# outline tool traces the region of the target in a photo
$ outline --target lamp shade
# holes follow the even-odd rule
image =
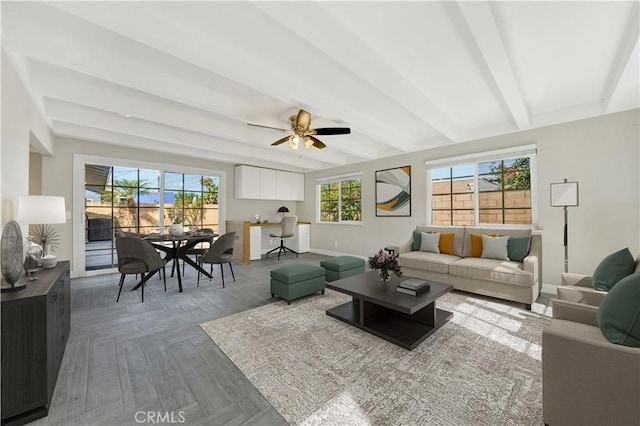
[[[54,196],[20,196],[18,202],[18,222],[22,224],[51,224],[66,223],[66,214],[65,201],[64,197]]]
[[[282,213],[290,212],[289,211],[289,209],[285,206],[283,206],[279,208],[277,212]]]

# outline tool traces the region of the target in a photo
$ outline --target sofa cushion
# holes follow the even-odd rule
[[[502,228],[498,229],[494,228],[470,227],[465,227],[465,235],[463,239],[464,245],[461,257],[470,257],[471,248],[470,235],[471,234],[483,235],[481,234],[489,235],[498,233],[503,236],[506,235],[510,236],[517,237],[531,236],[531,229],[520,229]]]
[[[440,252],[445,254],[454,255],[454,251],[453,247],[455,235],[455,233],[441,233],[440,235],[439,248]]]
[[[423,232],[429,232],[431,233],[438,232],[442,234],[447,233],[454,233],[453,250],[453,255],[462,257],[463,247],[463,242],[465,230],[465,227],[461,226],[416,226],[416,231]],[[419,246],[413,250],[418,252]]]
[[[477,234],[469,234],[470,240],[471,249],[468,257],[481,257],[483,249],[483,243],[482,236],[485,235]],[[488,234],[487,237],[495,237],[496,233],[492,234]]]
[[[415,251],[419,251],[421,246],[421,235],[422,231],[416,230],[413,231],[412,242],[412,250]]]
[[[425,233],[423,232],[421,236],[421,242],[420,251],[427,252],[440,253],[439,247],[440,233]]]
[[[508,244],[507,246],[508,256],[510,260],[519,262],[523,262],[524,258],[528,255],[530,244],[530,236],[521,237],[517,237],[509,236]]]
[[[633,273],[620,280],[607,294],[602,301],[599,307],[597,316],[598,324],[602,333],[611,343],[635,347],[640,347],[640,273]]]
[[[460,276],[477,279],[499,282],[521,286],[531,286],[533,277],[531,273],[521,269],[521,264],[516,262],[510,261],[469,257],[467,258],[462,258],[448,265],[450,274]]]
[[[509,260],[507,248],[509,238],[508,236],[498,237],[491,237],[486,235],[482,235],[482,242],[483,248],[481,257],[486,258],[500,260]]]
[[[633,257],[627,247],[611,254],[603,259],[597,267],[592,275],[593,286],[595,290],[608,291],[619,281],[633,272],[635,266]]]
[[[400,262],[402,267],[418,269],[433,272],[448,273],[448,265],[460,259],[461,257],[444,254],[440,254],[429,252],[411,251],[413,252],[403,253],[400,256]]]

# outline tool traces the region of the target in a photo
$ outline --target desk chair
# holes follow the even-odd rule
[[[288,247],[284,246],[284,239],[292,237],[295,235],[295,229],[298,219],[296,216],[289,216],[283,218],[280,223],[281,227],[281,231],[280,234],[272,233],[269,234],[270,237],[276,237],[281,239],[280,246],[273,249],[266,253],[266,258],[271,253],[278,250],[278,262],[281,253],[286,253],[288,251],[295,254],[298,258],[298,253]]]
[[[144,302],[144,287],[149,278],[162,269],[165,290],[166,292],[166,274],[163,268],[167,263],[156,250],[150,242],[138,237],[116,237],[116,247],[118,259],[118,269],[121,274],[117,299],[118,303],[126,274],[141,274],[141,282],[140,282],[142,302]]]

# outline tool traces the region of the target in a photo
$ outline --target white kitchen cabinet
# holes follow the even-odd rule
[[[292,249],[299,253],[305,253],[310,251],[310,224],[298,224],[297,226],[296,233],[292,239]]]
[[[261,227],[257,226],[250,226],[250,260],[261,260],[261,252],[262,238]]]
[[[300,173],[289,172],[242,165],[235,167],[235,199],[254,199],[271,200],[294,201],[304,201],[304,175]]]

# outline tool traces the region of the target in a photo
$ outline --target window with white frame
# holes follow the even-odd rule
[[[516,149],[491,152],[478,156],[468,156],[427,162],[428,194],[427,198],[428,222],[433,225],[463,225],[470,226],[481,225],[498,226],[503,225],[529,227],[536,223],[537,209],[535,191],[535,147],[529,146]]]
[[[324,178],[316,182],[317,192],[317,214],[318,222],[325,223],[356,223],[362,221],[362,175],[358,174],[338,177]]]

